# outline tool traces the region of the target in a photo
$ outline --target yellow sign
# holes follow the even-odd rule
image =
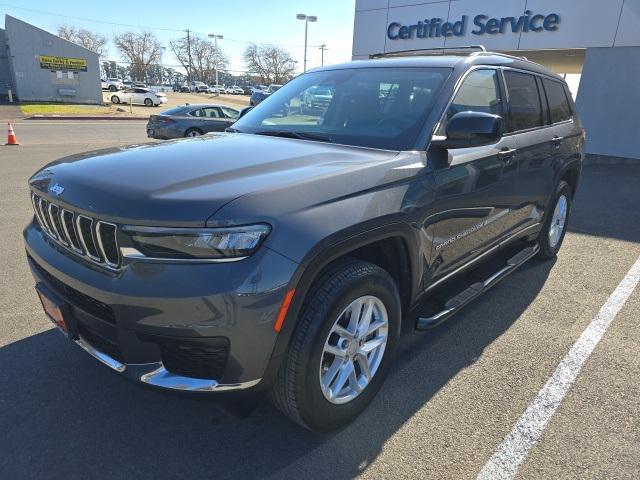
[[[87,59],[66,57],[52,56],[40,55],[39,57],[40,67],[44,69],[70,71],[87,71]]]

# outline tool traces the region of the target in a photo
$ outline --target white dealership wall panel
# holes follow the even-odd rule
[[[376,53],[425,48],[452,47],[464,45],[481,44],[494,51],[534,51],[544,57],[549,50],[586,52],[576,103],[587,132],[587,153],[640,159],[640,146],[637,140],[637,112],[640,106],[640,0],[496,0],[356,0],[352,57],[363,60]],[[514,22],[528,11],[530,15],[559,15],[558,27],[536,31],[511,31],[509,22],[503,33],[487,34],[475,34],[480,29],[474,22],[477,15],[486,15],[479,20],[484,23],[493,18],[514,17]],[[386,29],[394,22],[402,26],[409,26],[435,18],[441,19],[440,23],[461,21],[466,16],[464,33],[457,35],[418,38],[415,28],[409,39],[391,38]],[[558,62],[558,56],[554,54],[553,67],[558,73],[567,73]],[[399,26],[393,28],[390,36],[397,36]],[[539,16],[538,25],[543,24]]]

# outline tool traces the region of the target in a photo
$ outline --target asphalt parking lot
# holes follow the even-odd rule
[[[238,416],[214,403],[154,392],[129,382],[103,367],[53,329],[41,310],[25,260],[21,231],[32,215],[26,184],[27,177],[45,163],[64,155],[115,145],[146,142],[143,122],[50,122],[14,123],[20,147],[0,147],[2,207],[0,215],[1,266],[0,317],[0,478],[224,478],[439,478],[463,479],[476,477],[640,256],[640,165],[585,165],[566,240],[556,262],[531,261],[436,331],[405,335],[393,372],[373,404],[356,422],[335,434],[317,435],[298,428],[264,401],[247,416]],[[635,289],[624,303],[520,467],[516,479],[554,478],[638,478],[640,467],[640,336],[640,289]]]

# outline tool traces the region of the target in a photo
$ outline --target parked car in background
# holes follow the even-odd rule
[[[333,94],[330,87],[314,86],[304,92],[301,99],[300,109],[302,114],[312,113],[318,109],[326,110],[332,99]]]
[[[102,90],[106,90],[114,92],[119,90],[123,90],[125,88],[123,83],[120,79],[114,78],[110,78],[106,79],[101,79],[101,86]]]
[[[250,90],[252,94],[256,92],[266,91],[268,88],[268,86],[264,85],[254,85]]]
[[[138,104],[148,106],[159,106],[159,105],[167,102],[166,94],[152,91],[146,88],[129,88],[121,92],[113,93],[110,97],[110,99],[113,104],[127,103],[128,104]]]
[[[230,94],[236,95],[240,95],[244,94],[244,90],[240,87],[236,85],[236,86],[227,87],[227,93]]]
[[[132,87],[130,88],[148,88],[148,85],[142,82],[132,82],[130,86]]]
[[[272,84],[265,90],[257,90],[252,93],[250,100],[250,106],[256,106],[266,98],[283,86],[279,84]]]
[[[250,86],[242,86],[243,94],[246,95],[251,95],[252,93],[252,87]]]
[[[238,119],[240,112],[236,109],[224,105],[208,104],[190,104],[172,108],[157,115],[151,115],[147,125],[147,136],[151,138],[164,139],[198,136],[210,132],[221,132],[231,125]]]

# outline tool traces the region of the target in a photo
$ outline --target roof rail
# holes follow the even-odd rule
[[[443,47],[428,49],[421,49],[407,50],[391,52],[371,54],[368,58],[372,59],[395,57],[441,55],[468,55],[477,52],[487,52],[486,48],[482,45],[469,45],[467,46]]]

